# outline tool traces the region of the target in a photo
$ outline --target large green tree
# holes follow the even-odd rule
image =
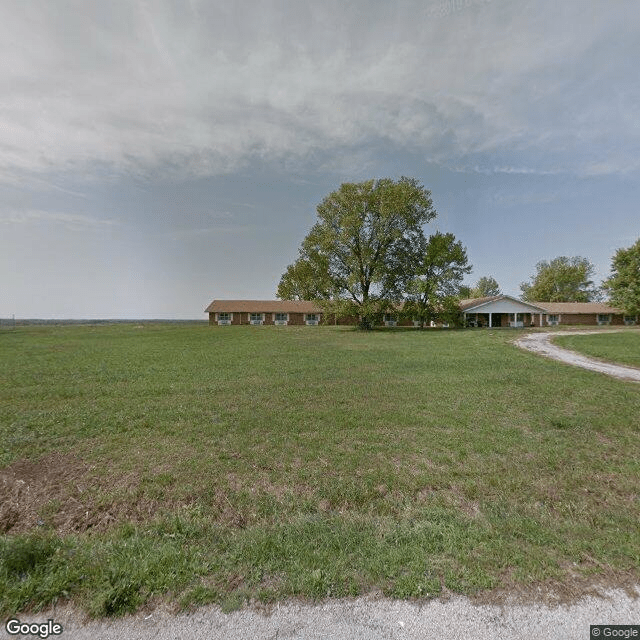
[[[628,315],[640,315],[640,237],[632,246],[626,249],[618,249],[612,259],[611,276],[603,284],[604,291],[608,294],[611,303],[620,308]]]
[[[462,280],[473,269],[468,263],[466,251],[461,242],[457,241],[452,233],[443,234],[439,232],[430,236],[414,268],[415,275],[407,284],[406,291],[407,297],[403,311],[406,316],[418,319],[422,326],[433,321],[452,323],[459,314],[459,297]]]
[[[469,297],[476,298],[487,297],[500,295],[501,291],[500,286],[496,279],[490,276],[484,276],[486,277],[481,277],[471,291],[471,296]]]
[[[531,281],[520,284],[523,299],[531,302],[535,301],[554,302],[589,302],[598,296],[597,291],[593,286],[592,276],[595,270],[593,264],[587,259],[579,256],[571,257],[561,256],[549,261],[540,261],[536,266],[536,273],[531,279]]]
[[[318,220],[302,243],[297,261],[288,267],[280,282],[277,295],[283,299],[310,297],[317,300],[328,314],[359,316],[361,328],[371,328],[381,313],[393,309],[402,296],[408,281],[413,277],[417,251],[424,246],[423,226],[436,216],[430,193],[416,179],[403,177],[396,181],[389,179],[370,180],[362,183],[346,183],[323,199],[317,208]]]
[[[329,299],[331,295],[331,284],[327,277],[327,263],[318,256],[316,263],[304,257],[299,259],[293,264],[288,266],[286,271],[282,276],[278,287],[277,296],[284,300],[310,300]]]

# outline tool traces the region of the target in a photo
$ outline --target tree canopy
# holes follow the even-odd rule
[[[501,294],[500,286],[496,279],[490,276],[486,276],[480,278],[472,289],[470,297],[475,298],[496,296]]]
[[[301,298],[318,300],[328,313],[360,316],[362,327],[370,327],[379,314],[394,307],[402,298],[407,284],[414,276],[419,253],[425,246],[423,226],[436,216],[430,193],[416,179],[403,177],[396,181],[389,179],[371,180],[359,183],[346,183],[323,199],[317,208],[318,220],[302,243],[297,261],[288,267],[279,284],[277,296],[284,299]]]
[[[287,300],[313,300],[330,298],[330,290],[331,284],[327,278],[326,261],[320,260],[313,262],[307,258],[300,258],[293,264],[288,266],[286,271],[282,276],[276,293],[279,298]]]
[[[628,315],[640,315],[640,237],[632,246],[626,249],[618,249],[612,259],[611,276],[603,284],[603,288],[608,294],[611,303],[620,308]]]
[[[520,284],[523,299],[527,301],[562,302],[589,302],[597,296],[597,291],[593,286],[592,276],[595,270],[593,264],[587,259],[579,256],[571,257],[561,256],[549,261],[539,261],[536,266],[536,274],[531,277],[531,281]]]
[[[406,290],[407,298],[404,308],[405,315],[420,320],[421,326],[432,321],[438,321],[451,323],[459,313],[458,296],[464,275],[469,273],[472,268],[469,264],[465,248],[451,233],[443,234],[438,232],[429,237],[414,266],[414,276],[407,284]]]

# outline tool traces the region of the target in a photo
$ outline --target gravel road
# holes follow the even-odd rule
[[[180,640],[254,640],[411,640],[415,639],[480,640],[530,640],[534,638],[549,640],[589,640],[591,624],[640,625],[640,585],[632,594],[619,590],[605,591],[602,597],[587,597],[569,606],[550,606],[531,604],[475,605],[468,598],[456,596],[445,601],[435,600],[420,603],[365,597],[352,600],[339,600],[317,605],[284,604],[266,613],[251,608],[225,614],[215,607],[205,607],[192,614],[172,615],[168,612],[160,611],[114,620],[83,623],[72,612],[56,614],[55,620],[63,625],[62,640]],[[44,621],[53,614],[20,618],[24,622]],[[7,634],[3,626],[3,637],[14,637]]]
[[[549,339],[561,335],[590,335],[594,333],[613,333],[609,331],[563,331],[562,333],[552,332],[531,333],[513,342],[516,346],[556,360],[615,377],[620,379],[640,382],[640,369],[633,367],[609,363],[585,356],[570,350],[556,346]]]

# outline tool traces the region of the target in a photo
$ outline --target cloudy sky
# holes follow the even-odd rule
[[[214,298],[273,298],[280,277],[315,220],[315,206],[342,183],[381,177],[415,176],[431,191],[438,216],[430,230],[451,231],[466,245],[474,270],[468,282],[492,274],[508,294],[519,295],[519,284],[534,274],[536,262],[562,255],[588,257],[597,267],[599,280],[607,276],[614,250],[631,245],[640,235],[640,4],[635,0],[409,0],[385,1],[275,0],[224,2],[216,0],[9,0],[0,4],[0,317],[93,318],[205,318],[204,307]]]

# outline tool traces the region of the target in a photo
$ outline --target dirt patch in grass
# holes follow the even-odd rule
[[[312,496],[312,490],[304,486],[291,487],[271,482],[263,473],[254,472],[249,479],[228,472],[224,483],[221,477],[213,488],[202,486],[187,494],[174,493],[166,484],[171,475],[158,468],[153,477],[133,471],[106,475],[93,465],[72,454],[53,453],[37,460],[20,459],[0,471],[0,534],[8,533],[15,534],[36,530],[54,531],[61,535],[91,531],[103,531],[123,522],[138,524],[148,522],[161,514],[176,513],[197,503],[203,505],[211,519],[226,527],[245,528],[256,521],[255,506],[261,496],[270,496],[280,503],[291,494],[297,498]],[[251,497],[238,500],[244,494]]]
[[[135,493],[139,482],[133,474],[107,478],[98,476],[94,468],[74,455],[54,453],[37,460],[19,460],[0,471],[0,533],[21,533],[36,529],[54,530],[60,534],[93,530],[103,530],[119,522],[139,522],[149,519],[161,506],[157,501]],[[130,499],[109,499],[108,494],[122,495],[124,491]],[[108,487],[109,494],[103,491]]]
[[[486,605],[540,604],[551,607],[571,605],[586,597],[592,596],[598,598],[606,597],[607,591],[621,589],[634,599],[638,598],[637,588],[640,575],[637,571],[621,571],[600,565],[596,562],[576,564],[564,562],[559,565],[563,573],[559,578],[527,583],[515,579],[513,569],[508,569],[502,574],[500,587],[482,591],[470,597],[475,604]],[[594,575],[591,571],[598,569],[598,574]]]

